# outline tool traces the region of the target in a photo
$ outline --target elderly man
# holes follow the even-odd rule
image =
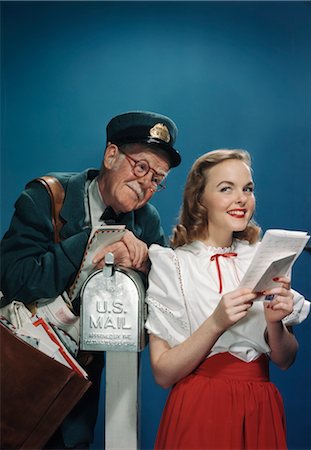
[[[40,299],[54,298],[70,289],[79,269],[92,228],[101,224],[125,224],[126,232],[121,240],[97,252],[93,258],[94,269],[104,266],[105,253],[113,251],[115,263],[147,273],[148,269],[148,247],[153,243],[165,245],[166,241],[157,210],[148,202],[156,192],[165,187],[166,177],[170,169],[179,165],[181,161],[180,155],[174,148],[177,131],[176,124],[169,118],[158,113],[134,111],[115,116],[107,125],[107,144],[100,171],[91,169],[80,173],[52,173],[60,182],[66,191],[60,215],[63,225],[60,231],[60,242],[54,243],[54,228],[51,217],[51,205],[49,196],[46,190],[40,183],[30,182],[17,201],[16,208],[10,227],[2,240],[2,289],[6,302],[16,299],[26,304],[36,302],[40,303]],[[49,442],[46,448],[88,448],[92,440],[94,426],[96,421],[101,371],[103,364],[103,355],[97,355],[87,369],[93,385],[63,423],[61,428]],[[73,302],[73,308],[79,312],[79,295]]]

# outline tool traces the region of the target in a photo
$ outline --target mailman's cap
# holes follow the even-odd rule
[[[111,119],[106,128],[107,136],[107,144],[112,143],[118,145],[133,143],[142,143],[151,144],[157,146],[167,153],[169,158],[171,167],[175,167],[179,165],[181,161],[180,153],[173,147],[176,139],[178,130],[176,124],[168,117],[154,112],[138,111],[131,111],[119,115]]]

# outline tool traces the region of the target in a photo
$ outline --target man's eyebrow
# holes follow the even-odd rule
[[[160,168],[161,169],[157,170],[157,174],[162,175],[166,177],[169,173],[169,169],[168,171],[166,171]]]
[[[155,172],[157,173],[155,174],[161,175],[166,177],[170,171],[170,169],[169,169],[166,171],[160,167],[154,168],[152,167],[150,162],[146,159],[145,160],[148,164],[150,168],[151,169]]]

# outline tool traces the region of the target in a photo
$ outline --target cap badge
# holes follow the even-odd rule
[[[170,136],[168,128],[162,123],[157,123],[151,128],[149,132],[151,137],[160,139],[168,143],[170,140]]]

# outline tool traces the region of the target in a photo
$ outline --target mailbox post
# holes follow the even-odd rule
[[[139,412],[140,388],[139,372],[140,352],[145,347],[145,332],[144,328],[145,318],[145,287],[138,273],[132,270],[114,266],[113,254],[108,254],[105,259],[106,267],[91,274],[84,284],[81,291],[81,349],[91,351],[106,351],[105,427],[105,450],[139,450],[139,438],[140,416]]]

